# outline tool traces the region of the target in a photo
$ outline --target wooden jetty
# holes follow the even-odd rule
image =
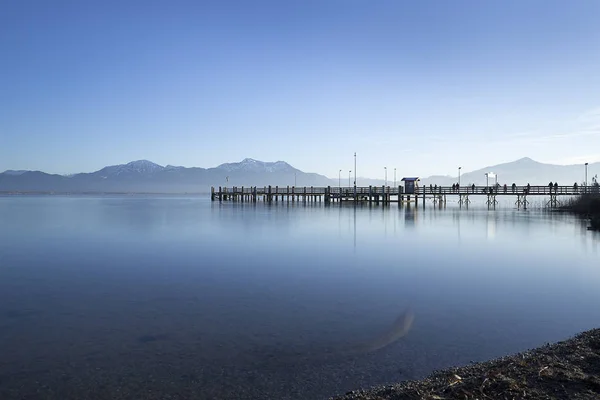
[[[497,196],[516,196],[515,206],[527,208],[530,196],[545,196],[549,198],[546,207],[559,207],[564,197],[580,195],[586,191],[586,187],[545,185],[509,186],[442,186],[423,186],[411,185],[405,181],[405,186],[336,187],[332,186],[322,187],[267,186],[261,187],[211,187],[211,201],[268,202],[322,202],[326,204],[338,202],[364,202],[380,204],[396,203],[400,204],[413,202],[425,204],[425,200],[432,200],[434,204],[445,205],[448,196],[453,196],[458,199],[458,204],[468,206],[472,196],[485,196],[487,205],[491,207],[498,203]]]

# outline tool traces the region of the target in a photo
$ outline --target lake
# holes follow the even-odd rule
[[[531,209],[517,210],[506,204],[493,210],[475,206],[463,210],[450,204],[444,209],[432,208],[331,205],[214,203],[205,197],[165,196],[35,196],[13,197],[0,197],[0,397],[4,399],[132,399],[322,399],[357,388],[421,378],[437,369],[489,359],[567,338],[600,323],[600,237],[586,230],[586,224],[572,216]],[[408,308],[415,318],[408,335],[373,351],[350,353],[345,350],[378,337]]]

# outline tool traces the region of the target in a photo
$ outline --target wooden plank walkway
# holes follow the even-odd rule
[[[515,205],[526,208],[529,202],[527,196],[545,196],[550,197],[546,205],[550,207],[556,207],[560,205],[559,197],[580,195],[586,192],[586,187],[567,186],[533,185],[521,186],[477,186],[471,185],[458,188],[450,186],[424,186],[415,188],[414,193],[406,193],[403,186],[335,187],[297,187],[291,186],[281,187],[277,186],[249,187],[211,187],[211,201],[270,202],[286,201],[291,202],[322,202],[326,203],[348,201],[378,203],[398,203],[423,202],[427,199],[433,200],[434,204],[445,204],[448,196],[456,196],[460,206],[464,205],[468,206],[470,202],[469,196],[487,196],[487,206],[495,206],[497,202],[496,196],[517,196]],[[593,188],[587,187],[588,191]]]

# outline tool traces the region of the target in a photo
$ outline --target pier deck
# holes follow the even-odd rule
[[[211,187],[211,201],[270,202],[286,201],[291,202],[322,202],[326,203],[347,201],[380,203],[406,203],[410,202],[423,203],[428,199],[436,203],[445,204],[448,196],[456,196],[459,204],[468,206],[470,196],[486,196],[488,206],[495,206],[497,202],[496,196],[516,196],[518,200],[514,203],[519,207],[527,207],[528,201],[527,196],[544,196],[549,197],[547,207],[558,207],[563,197],[580,195],[590,191],[591,187],[559,186],[540,185],[536,186],[466,186],[462,187],[430,186],[415,187],[413,193],[407,193],[403,186],[336,187],[332,186],[324,187],[265,186],[261,187]]]

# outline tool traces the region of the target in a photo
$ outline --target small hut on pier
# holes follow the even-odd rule
[[[421,180],[417,177],[405,177],[400,180],[404,182],[404,194],[413,194],[417,193],[418,186],[418,182]]]

